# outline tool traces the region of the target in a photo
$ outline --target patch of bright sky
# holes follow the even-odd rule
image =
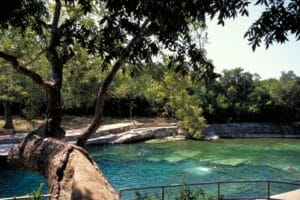
[[[247,39],[242,37],[253,22],[258,18],[262,10],[257,6],[249,8],[249,17],[239,17],[235,19],[225,21],[225,26],[217,25],[216,19],[208,23],[208,44],[204,45],[207,51],[207,57],[212,60],[215,67],[215,71],[219,73],[224,69],[232,69],[238,67],[242,67],[244,71],[248,71],[251,73],[256,73],[260,75],[262,79],[275,78],[279,78],[282,71],[286,72],[290,70],[294,71],[297,76],[300,76],[300,41],[296,41],[294,36],[289,37],[289,41],[283,44],[279,44],[275,43],[266,49],[264,44],[257,48],[255,52],[253,52],[251,47],[248,43]]]

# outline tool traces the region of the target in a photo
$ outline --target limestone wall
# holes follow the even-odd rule
[[[205,130],[204,136],[210,136],[217,135],[222,138],[262,138],[266,137],[271,138],[300,138],[300,123],[228,123],[226,124],[210,124],[206,131]]]

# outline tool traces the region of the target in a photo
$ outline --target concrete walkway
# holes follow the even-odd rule
[[[284,193],[272,196],[271,197],[272,200],[300,200],[300,189],[296,189],[298,190],[295,190]]]
[[[118,143],[122,142],[114,142],[114,140],[129,133],[136,132],[134,131],[140,132],[140,129],[143,129],[143,133],[146,133],[148,131],[152,132],[153,129],[161,131],[166,131],[166,130],[170,132],[170,130],[174,132],[177,128],[176,123],[139,123],[134,122],[130,123],[119,123],[103,125],[99,128],[93,136],[88,140],[88,144],[93,144]],[[15,145],[21,142],[23,138],[28,134],[26,132],[21,134],[9,135],[0,135],[0,156],[7,156],[10,149]],[[70,143],[74,143],[78,137],[86,128],[82,128],[79,129],[66,130],[66,136],[63,140]],[[138,140],[148,139],[149,135],[143,135],[139,137],[138,136]],[[121,141],[126,142],[126,139]],[[168,133],[170,134],[165,136],[168,136],[172,133]],[[127,140],[131,141],[130,139]]]

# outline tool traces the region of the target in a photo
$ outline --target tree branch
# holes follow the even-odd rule
[[[9,62],[10,62],[13,67],[17,72],[26,76],[30,78],[39,85],[45,88],[46,88],[51,85],[50,84],[50,83],[44,80],[40,75],[33,71],[28,69],[20,64],[15,56],[7,54],[7,53],[0,51],[0,57]]]
[[[61,6],[61,0],[55,0],[56,4],[54,12],[52,24],[51,29],[51,35],[49,45],[46,51],[46,56],[49,62],[51,63],[52,67],[52,73],[51,77],[54,85],[61,85],[62,83],[62,70],[63,64],[59,55],[56,48],[59,44],[60,39],[61,35],[60,36],[58,29],[59,31],[58,25],[60,17],[62,4]]]
[[[30,61],[28,63],[24,64],[24,68],[25,67],[35,62],[44,52],[44,50],[43,50],[37,54],[35,58],[34,58]]]
[[[58,36],[58,23],[60,18],[61,8],[62,4],[61,6],[61,2],[60,0],[56,0],[56,4],[54,13],[53,18],[51,33],[51,38],[49,46],[49,48],[55,48],[57,44],[59,39]]]

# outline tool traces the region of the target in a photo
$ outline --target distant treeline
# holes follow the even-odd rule
[[[188,103],[196,104],[202,108],[202,112],[204,117],[208,123],[259,122],[279,122],[300,121],[300,77],[296,76],[293,71],[283,72],[279,79],[272,78],[265,80],[261,80],[259,75],[246,72],[241,68],[237,68],[230,70],[225,70],[212,80],[188,82],[184,85],[180,84],[180,89],[183,88],[191,98]],[[169,91],[173,94],[178,92],[178,99],[180,96],[179,89],[174,89],[174,80],[170,79],[166,74],[164,79],[153,77],[146,73],[144,75],[132,76],[128,73],[120,73],[113,85],[109,97],[106,101],[104,111],[104,116],[119,117],[147,117],[160,116],[172,118],[179,108],[181,102],[177,100],[170,103],[170,94],[163,94]],[[73,71],[66,74],[63,90],[63,114],[82,115],[92,115],[94,111],[94,104],[96,91],[95,82],[101,81],[101,77],[89,74],[85,75],[82,73]],[[2,100],[6,98],[12,105],[13,114],[22,115],[29,119],[43,115],[46,109],[45,97],[43,91],[28,80],[19,78],[13,92],[8,95],[2,95]],[[160,85],[166,85],[165,90],[159,89]],[[68,87],[76,83],[80,85],[77,87]],[[2,116],[4,111],[1,106],[0,112]],[[185,101],[186,97],[182,97],[181,101]]]
[[[281,77],[278,79],[273,78],[264,80],[260,80],[260,77],[256,74],[252,74],[248,72],[244,72],[242,68],[237,68],[232,70],[224,70],[220,77],[210,84],[208,86],[206,90],[194,91],[201,100],[205,118],[206,118],[208,122],[275,122],[300,121],[300,77],[297,77],[293,71],[286,72],[282,72]]]

